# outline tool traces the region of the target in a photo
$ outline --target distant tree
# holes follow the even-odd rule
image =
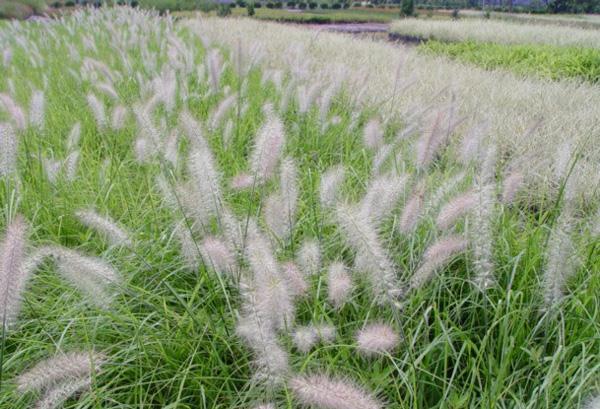
[[[548,6],[549,11],[556,13],[595,13],[600,11],[600,2],[597,0],[551,0]]]
[[[403,0],[401,1],[400,12],[401,16],[413,16],[415,11],[414,4],[414,0]]]
[[[251,1],[247,3],[246,7],[247,11],[247,15],[250,16],[254,16],[255,14],[254,3]]]

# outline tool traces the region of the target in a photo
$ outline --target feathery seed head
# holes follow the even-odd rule
[[[396,348],[399,342],[399,337],[395,331],[388,325],[384,324],[371,324],[357,332],[356,338],[358,350],[367,357],[379,354],[389,353]]]
[[[321,177],[319,195],[320,193],[320,202],[323,207],[331,207],[335,205],[337,198],[340,186],[343,182],[345,177],[345,170],[343,166],[339,165],[331,168],[324,172]]]
[[[236,101],[236,95],[232,94],[223,99],[219,104],[212,114],[209,123],[209,127],[213,132],[219,127],[224,118],[230,110],[234,105]]]
[[[124,106],[120,105],[114,108],[112,112],[111,119],[111,125],[112,129],[117,131],[123,129],[127,120],[129,113],[128,109]]]
[[[12,174],[16,171],[17,167],[18,139],[13,127],[7,123],[0,123],[0,178],[8,176]]]
[[[575,272],[577,265],[577,258],[575,254],[571,235],[574,228],[574,222],[571,207],[567,206],[558,217],[548,239],[546,254],[546,261],[542,279],[545,302],[545,308],[550,309],[558,304],[563,299],[565,286],[568,279]]]
[[[90,388],[92,383],[91,377],[86,376],[84,377],[72,380],[68,380],[49,388],[39,400],[35,403],[35,409],[57,409],[63,406],[66,401],[72,396]]]
[[[370,149],[375,150],[379,148],[383,145],[383,138],[384,132],[382,128],[381,124],[378,119],[371,119],[365,126],[363,133],[363,141],[366,147]]]
[[[112,245],[121,246],[132,247],[132,242],[129,233],[121,227],[111,218],[107,216],[103,216],[91,209],[83,210],[83,209],[76,212],[75,214],[82,224],[86,225],[86,226],[96,230],[105,236]]]
[[[186,222],[183,219],[175,228],[174,233],[180,244],[181,248],[181,252],[184,258],[187,268],[192,271],[197,271],[200,265],[200,255],[198,247]]]
[[[54,258],[58,272],[67,280],[84,294],[90,302],[102,308],[107,308],[112,298],[112,291],[110,285],[120,283],[120,278],[118,274],[111,265],[101,259],[87,256],[73,250],[57,246],[49,246],[40,249],[40,251],[45,252]]]
[[[235,190],[240,190],[247,189],[251,187],[255,184],[255,178],[251,175],[247,173],[240,173],[233,177],[230,183],[231,188]]]
[[[412,195],[406,203],[400,217],[399,230],[404,234],[409,234],[414,231],[418,223],[420,214],[421,214],[424,202],[425,188],[426,188],[424,179],[417,184]]]
[[[236,264],[234,256],[231,253],[229,249],[223,241],[214,237],[206,237],[200,245],[200,249],[204,262],[210,266],[218,273],[224,275],[231,275],[235,270]]]
[[[308,406],[326,409],[382,409],[382,404],[368,392],[348,381],[319,374],[312,375],[295,376],[290,379],[289,386],[299,403]]]
[[[335,262],[330,265],[328,271],[328,299],[336,308],[340,308],[348,299],[352,291],[352,281],[344,264],[340,262]]]
[[[407,180],[407,176],[399,176],[391,174],[377,177],[369,183],[366,193],[360,204],[360,210],[361,216],[378,225],[387,217],[388,217],[395,207],[400,197],[404,192],[405,185]]]
[[[478,197],[474,191],[470,191],[456,197],[443,206],[438,215],[436,222],[439,229],[445,230],[452,226],[459,218],[472,210],[478,203]]]
[[[67,139],[67,151],[70,151],[69,152],[74,150],[78,147],[80,139],[81,133],[81,124],[80,122],[76,122],[71,129]]]
[[[251,172],[260,183],[264,182],[271,177],[278,163],[285,141],[285,134],[283,122],[276,116],[271,105],[267,104],[265,108],[267,118],[265,122],[258,131],[255,140],[255,145],[250,160],[251,168]]]
[[[456,235],[451,235],[440,239],[429,247],[423,255],[421,265],[414,274],[411,279],[410,284],[411,289],[417,289],[423,285],[432,278],[434,272],[452,259],[455,255],[464,251],[467,247],[467,242],[463,237]]]
[[[35,90],[32,95],[30,103],[30,112],[29,116],[30,126],[37,129],[42,129],[44,125],[45,119],[45,99],[43,91]]]
[[[0,93],[0,107],[3,107],[8,114],[15,128],[21,130],[27,128],[27,123],[26,116],[23,110],[8,94]]]
[[[502,194],[502,201],[504,204],[508,204],[512,203],[515,199],[519,191],[523,184],[525,179],[523,174],[519,171],[515,170],[508,175],[503,181]]]
[[[107,125],[107,121],[105,107],[103,102],[93,94],[91,93],[87,95],[87,101],[89,106],[96,121],[97,127],[101,130],[105,129]]]
[[[600,409],[600,395],[598,395],[588,400],[585,404],[583,408],[584,409]]]
[[[21,297],[31,273],[30,269],[25,268],[25,261],[24,263],[27,229],[27,224],[23,217],[17,216],[8,226],[4,237],[0,244],[0,318],[5,327],[11,326],[17,320],[21,305]]]
[[[306,239],[302,244],[302,245],[298,252],[298,264],[302,270],[306,275],[313,275],[317,274],[320,270],[321,264],[321,254],[319,244],[316,240]]]
[[[305,278],[305,277],[294,262],[287,262],[282,265],[282,273],[287,282],[288,287],[293,296],[300,297],[306,294],[308,290],[309,286]]]
[[[293,337],[293,341],[295,346],[300,352],[305,353],[309,352],[318,342],[318,335],[315,330],[312,326],[305,326],[303,327],[299,327],[294,330]]]
[[[99,369],[106,360],[103,355],[90,351],[60,353],[53,357],[40,362],[17,378],[17,388],[20,392],[31,391],[41,391],[68,380],[72,381],[90,376],[93,370]]]

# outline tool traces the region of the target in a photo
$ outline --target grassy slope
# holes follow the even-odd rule
[[[41,50],[47,63],[44,71],[30,67],[24,51],[15,52],[15,65],[20,75],[13,77],[20,102],[27,102],[30,86],[42,87],[42,73],[49,77],[46,130],[26,132],[20,154],[21,199],[18,203],[9,184],[0,189],[1,231],[10,213],[21,212],[33,223],[33,243],[59,242],[111,260],[126,279],[125,289],[112,308],[105,311],[88,307],[47,265],[35,277],[27,294],[21,327],[6,338],[0,407],[25,408],[31,397],[17,395],[6,381],[34,362],[61,348],[95,347],[111,354],[111,363],[96,381],[93,393],[68,408],[243,408],[255,392],[247,390],[249,353],[232,334],[234,321],[225,299],[237,300],[230,287],[225,293],[208,270],[185,271],[176,245],[170,234],[174,218],[161,204],[160,196],[152,184],[160,166],[136,164],[132,150],[135,128],[132,119],[123,132],[98,131],[84,100],[89,85],[78,86],[65,72],[65,45]],[[310,297],[299,305],[299,320],[323,319],[336,325],[340,334],[335,346],[323,347],[308,356],[293,354],[292,365],[297,371],[321,367],[352,377],[376,390],[396,408],[479,407],[576,408],[597,382],[593,375],[598,366],[600,307],[598,301],[600,263],[586,234],[575,237],[584,264],[571,284],[568,298],[557,317],[543,321],[538,320],[540,302],[539,283],[544,246],[555,203],[544,203],[536,215],[519,208],[504,208],[497,221],[495,253],[501,287],[483,297],[472,290],[467,281],[472,272],[465,260],[458,260],[436,280],[414,296],[400,318],[405,340],[397,353],[368,362],[358,358],[352,344],[352,334],[369,318],[392,322],[391,311],[374,307],[362,289],[339,314],[325,306],[322,278],[315,278]],[[324,249],[324,257],[328,262],[341,256],[350,264],[351,258],[334,229],[324,224],[325,214],[315,203],[319,172],[341,161],[353,170],[346,188],[350,195],[359,194],[369,173],[370,155],[360,146],[360,129],[348,131],[350,112],[343,100],[338,100],[331,113],[343,116],[342,124],[321,133],[316,111],[306,118],[289,111],[285,116],[288,139],[287,151],[300,162],[302,181],[300,216],[294,246],[303,237],[319,237]],[[260,87],[260,73],[254,71],[249,80],[249,111],[237,121],[233,146],[223,148],[219,130],[208,137],[227,178],[244,167],[252,136],[261,122],[260,108],[265,101],[281,98],[272,86]],[[135,253],[109,248],[98,235],[79,225],[72,215],[77,208],[91,205],[113,216],[135,233]],[[64,156],[66,134],[75,121],[82,121],[82,164],[74,184],[61,181],[53,187],[42,173],[39,154]],[[394,235],[388,224],[385,236],[399,266],[412,266],[434,231],[427,220],[416,236],[409,239]],[[260,194],[226,192],[226,197],[240,215],[256,212]],[[118,84],[119,95],[127,105],[137,101],[137,85],[127,77]],[[211,98],[205,100],[191,99],[188,106],[195,116],[203,119],[218,100]],[[434,186],[453,170],[450,162],[438,166],[429,178]],[[222,84],[237,88],[239,81],[229,69]],[[99,176],[104,159],[112,158],[107,177]],[[108,60],[113,52],[100,40],[100,55]],[[281,395],[280,407],[293,407],[291,397]],[[190,91],[204,91],[206,87],[189,80]],[[134,50],[135,70],[145,66]],[[279,255],[286,259],[293,254],[290,246]],[[0,75],[0,89],[6,90],[6,75]],[[38,39],[44,34],[32,27],[33,36]],[[177,118],[169,116],[168,123],[172,126]]]

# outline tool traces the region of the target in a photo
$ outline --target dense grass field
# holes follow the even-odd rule
[[[543,44],[557,46],[573,46],[600,49],[600,30],[592,30],[563,26],[552,26],[533,24],[523,24],[512,22],[477,20],[473,19],[453,20],[434,20],[424,21],[413,19],[403,19],[397,21],[392,25],[391,30],[399,34],[408,35],[424,39],[431,39],[454,42],[466,41],[489,42],[505,44]]]
[[[499,12],[491,11],[488,18],[511,22],[542,25],[552,25],[567,26],[579,28],[583,28],[596,29],[600,28],[600,17],[596,14],[541,14],[519,13]],[[460,10],[459,16],[463,17],[481,19],[486,18],[485,13],[480,10]]]
[[[422,54],[411,48],[246,19],[175,19],[148,12],[123,8],[80,11],[58,20],[0,25],[0,306],[3,318],[0,382],[0,408],[374,408],[597,408],[600,391],[600,315],[599,88],[589,83],[548,82],[485,70]]]
[[[522,75],[529,75],[556,80],[561,79],[573,79],[598,83],[600,68],[600,31],[596,30],[556,25],[530,24],[512,22],[467,20],[461,21],[420,21],[413,19],[392,23],[391,34],[394,38],[415,40],[421,42],[420,49],[430,53],[446,56],[489,69],[507,69]]]

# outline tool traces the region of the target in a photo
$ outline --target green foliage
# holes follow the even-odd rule
[[[502,68],[507,68],[519,74],[531,74],[550,79],[575,78],[596,83],[600,82],[600,50],[596,49],[572,47],[560,47],[544,45],[508,45],[492,43],[465,42],[459,43],[448,43],[431,40],[419,46],[423,51],[444,55],[481,66],[487,69]]]
[[[139,8],[155,9],[160,12],[171,11],[191,11],[195,10],[208,11],[215,9],[215,3],[210,0],[139,0]]]
[[[217,8],[217,16],[221,17],[225,17],[231,15],[231,7],[227,4],[219,4]]]
[[[407,16],[413,16],[415,12],[414,0],[402,0],[401,4],[400,12],[401,16],[409,17]]]
[[[600,2],[597,0],[552,0],[548,6],[549,10],[554,13],[600,13]]]
[[[248,2],[246,7],[247,11],[247,15],[250,16],[254,16],[255,14],[255,10],[253,1],[249,1],[251,2]]]

